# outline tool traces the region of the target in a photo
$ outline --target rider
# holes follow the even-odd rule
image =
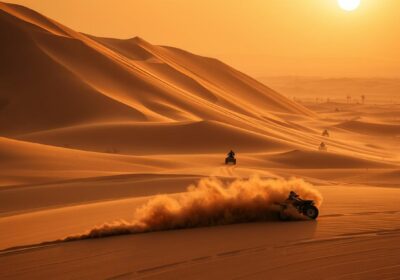
[[[301,200],[299,196],[296,192],[292,191],[290,191],[289,196],[288,195],[287,201],[293,202],[297,202],[301,201]]]
[[[228,157],[230,158],[234,158],[235,156],[235,154],[233,150],[232,150],[228,153]]]

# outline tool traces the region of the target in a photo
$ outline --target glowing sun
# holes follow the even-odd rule
[[[361,2],[361,0],[338,0],[338,3],[340,7],[344,10],[348,11],[352,11],[358,8]]]

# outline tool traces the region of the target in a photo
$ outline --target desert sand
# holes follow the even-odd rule
[[[350,279],[399,279],[400,267],[400,105],[394,102],[357,104],[337,101],[297,102],[216,59],[198,56],[176,48],[153,45],[139,37],[126,40],[96,37],[77,32],[43,15],[22,6],[0,3],[1,68],[0,109],[0,279]],[[316,222],[301,219],[285,222],[262,215],[263,203],[283,199],[292,185],[302,194],[318,200],[320,215]],[[226,166],[223,159],[231,148],[237,153],[238,165]],[[214,180],[206,191],[197,193],[187,187]],[[88,235],[94,228],[111,232],[108,237],[92,238]],[[152,225],[137,226],[137,213],[141,213]],[[320,142],[326,142],[329,151],[318,151]],[[272,184],[273,193],[263,193],[264,187]],[[230,215],[215,216],[225,209],[231,209]],[[393,100],[393,91],[388,91],[386,100]],[[326,128],[330,137],[321,135]]]

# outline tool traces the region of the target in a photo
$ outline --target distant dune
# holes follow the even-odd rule
[[[399,136],[400,138],[400,124],[375,123],[371,122],[353,121],[350,121],[339,124],[335,127],[342,128],[351,132],[353,132],[370,135],[385,136]]]
[[[377,161],[370,161],[350,156],[322,152],[316,151],[304,151],[294,150],[286,153],[274,155],[270,155],[269,158],[271,161],[276,162],[282,164],[286,167],[297,168],[302,168],[306,169],[311,168],[317,169],[342,168],[386,168],[390,167],[386,164],[383,164]]]

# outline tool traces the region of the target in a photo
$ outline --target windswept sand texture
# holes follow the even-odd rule
[[[176,48],[153,45],[138,37],[127,40],[100,38],[80,33],[24,7],[0,2],[0,251],[0,279],[340,279],[400,279],[400,106],[394,102],[382,104],[347,104],[337,101],[299,104],[216,59],[198,56]],[[321,207],[318,221],[278,222],[274,202],[283,201],[290,189],[296,189],[303,197],[315,199]],[[231,148],[237,153],[238,165],[224,166],[225,155]],[[383,92],[380,100],[393,100],[393,91]],[[328,152],[317,151],[321,142],[327,143]],[[329,129],[330,137],[321,136],[323,129]]]

